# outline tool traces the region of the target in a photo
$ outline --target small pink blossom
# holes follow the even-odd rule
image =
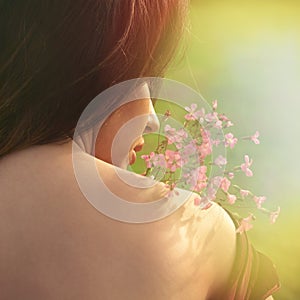
[[[181,128],[176,132],[174,139],[174,144],[176,145],[177,149],[182,149],[183,147],[184,142],[185,140],[188,136],[188,135],[185,129]]]
[[[250,222],[253,221],[255,219],[253,214],[251,214],[247,217],[242,219],[240,225],[236,230],[236,234],[237,233],[243,234],[242,233],[247,231],[250,230],[253,226],[254,225]]]
[[[146,167],[149,168],[147,169],[152,168],[152,158],[156,155],[154,154],[156,153],[152,152],[148,155],[142,155],[141,158],[145,161],[146,165]]]
[[[216,165],[220,167],[221,167],[227,164],[227,162],[226,158],[221,155],[219,155],[215,160],[214,162],[215,164]]]
[[[186,181],[186,183],[190,185],[192,187],[193,191],[199,192],[204,188],[207,186],[207,175],[206,177],[207,167],[205,166],[202,166],[198,167],[188,174],[187,174],[183,177],[187,178]]]
[[[231,194],[228,193],[227,195],[227,199],[230,204],[234,204],[237,198],[235,195]]]
[[[189,112],[189,113],[185,115],[185,119],[188,121],[191,121],[196,120],[200,117],[204,115],[204,112],[205,114],[203,107],[201,110],[197,111],[197,104],[192,103],[190,107],[185,107],[185,110]]]
[[[231,127],[235,125],[229,120],[230,121],[227,121],[224,127],[225,128]]]
[[[166,163],[165,158],[163,154],[156,154],[153,152],[152,152],[148,155],[142,155],[141,157],[145,162],[148,169],[153,167],[154,166],[166,167]]]
[[[203,159],[212,153],[212,147],[210,143],[202,143],[198,148],[198,149],[200,153],[200,158]]]
[[[167,149],[165,153],[166,164],[168,169],[170,169],[171,172],[175,172],[176,170],[177,169],[183,166],[183,161],[182,161],[180,153],[176,151],[171,150]]]
[[[207,156],[211,154],[212,152],[212,145],[210,136],[210,132],[209,131],[202,128],[200,128],[200,133],[202,138],[202,142],[200,146],[199,145],[200,158],[203,159]]]
[[[168,144],[173,144],[176,138],[175,137],[176,133],[176,129],[172,127],[168,124],[167,124],[164,129],[164,130],[166,134],[166,136],[168,140]]]
[[[215,112],[211,112],[213,113],[209,113],[205,115],[205,122],[206,120],[209,124],[210,123],[218,121],[218,114]]]
[[[218,117],[221,121],[225,121],[225,122],[229,121],[229,120],[226,115],[222,114],[219,114]]]
[[[166,163],[165,156],[162,154],[155,154],[151,159],[153,166],[166,167]]]
[[[176,133],[176,129],[172,127],[168,124],[167,124],[164,129],[164,131],[166,134],[167,135],[174,136]]]
[[[200,133],[202,138],[202,142],[205,143],[210,143],[211,141],[210,137],[210,133],[209,131],[202,128],[200,128]]]
[[[196,111],[197,121],[198,119],[200,123],[203,123],[204,121],[205,114],[205,110],[206,109],[202,108],[197,112]]]
[[[251,136],[251,140],[256,144],[260,144],[260,142],[258,138],[259,136],[259,131],[256,131],[254,135]]]
[[[228,175],[228,176],[231,181],[234,177],[234,173],[233,172],[229,172]]]
[[[250,191],[249,190],[245,190],[241,189],[240,192],[241,195],[244,200],[244,197],[247,197],[249,195]]]
[[[216,191],[217,193],[216,189],[212,188],[213,187],[208,187],[206,191],[207,191],[207,196],[209,200],[214,201],[216,198]]]
[[[225,135],[225,147],[231,147],[229,148],[233,149],[238,140],[238,139],[234,137],[232,133],[229,133]]]
[[[276,220],[278,217],[280,213],[280,207],[278,207],[276,211],[270,213],[270,221],[273,225],[276,221]]]
[[[241,169],[246,175],[246,176],[250,177],[253,176],[253,173],[249,168],[251,165],[253,161],[249,159],[249,156],[247,155],[244,156],[245,163],[241,165]]]
[[[222,125],[222,121],[219,120],[218,119],[214,125],[214,127],[218,129],[222,129],[223,128]]]
[[[197,152],[198,148],[196,144],[196,141],[195,140],[191,140],[188,144],[186,144],[182,150],[182,157],[184,160],[188,160],[189,157]]]
[[[266,199],[266,197],[264,196],[254,196],[253,199],[257,206],[258,209],[259,207],[259,210]]]
[[[177,137],[180,141],[187,138],[188,137],[188,133],[187,132],[184,128],[179,128],[181,129],[177,130]]]
[[[187,120],[195,120],[198,118],[194,115],[195,113],[197,108],[197,104],[193,103],[190,107],[185,107],[185,110],[189,112],[190,113],[186,115],[185,118]]]
[[[212,102],[212,106],[214,111],[217,110],[218,103],[217,100],[213,100]]]
[[[202,166],[196,169],[198,169],[198,175],[197,179],[196,184],[194,187],[194,191],[199,192],[204,189],[207,185],[207,175],[206,177],[207,168],[206,166]]]
[[[185,129],[181,128],[178,130],[177,130],[169,125],[167,124],[164,129],[166,136],[168,140],[168,144],[175,144],[177,148],[177,149],[181,149],[183,147],[183,143],[184,141],[188,136],[188,135]]]
[[[221,184],[223,177],[221,176],[216,176],[212,178],[211,177],[210,182],[211,184],[219,188],[219,187]]]
[[[225,177],[224,176],[221,182],[221,186],[220,184],[221,189],[225,192],[227,192],[231,184],[231,182]]]

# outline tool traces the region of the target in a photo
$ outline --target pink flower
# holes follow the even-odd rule
[[[225,135],[225,147],[229,147],[228,146],[232,149],[233,149],[238,140],[238,139],[234,137],[232,133],[229,133]]]
[[[155,154],[151,159],[153,166],[166,167],[166,163],[165,156],[162,154]]]
[[[229,120],[229,122],[228,120],[224,127],[225,128],[231,127],[235,125]]]
[[[149,168],[147,169],[152,168],[152,160],[151,162],[152,158],[156,155],[154,154],[156,153],[152,152],[148,155],[142,155],[141,158],[145,161],[146,165],[146,167]]]
[[[147,169],[148,168],[152,168],[154,166],[166,167],[166,163],[165,158],[163,154],[156,154],[153,152],[152,152],[148,155],[142,155],[141,158],[145,161]]]
[[[221,167],[227,164],[227,162],[226,158],[221,155],[219,155],[215,160],[214,162],[215,164],[216,165],[220,167]]]
[[[251,136],[251,140],[256,144],[260,144],[260,143],[259,139],[258,141],[259,133],[257,130],[254,135]]]
[[[195,154],[198,155],[201,153],[198,153],[198,147],[195,140],[191,140],[189,143],[184,146],[181,152],[182,156],[181,156],[184,162],[187,163],[185,162],[189,161],[190,156],[195,155]]]
[[[218,114],[215,112],[211,112],[213,113],[209,113],[205,115],[205,120],[209,123],[216,122],[220,119],[218,119]]]
[[[221,182],[221,186],[220,186],[223,191],[226,192],[227,192],[231,184],[231,182],[225,177],[224,176]]]
[[[212,188],[211,186],[209,187],[208,187],[206,191],[207,191],[207,195],[208,199],[212,201],[216,199],[216,192],[217,192],[215,188]]]
[[[219,114],[218,117],[221,121],[229,121],[229,119],[223,114]]]
[[[275,223],[277,218],[278,218],[280,211],[280,207],[278,207],[276,211],[270,213],[270,221],[273,225]]]
[[[189,113],[185,115],[185,119],[189,121],[193,120],[197,120],[198,118],[203,116],[205,112],[203,107],[201,110],[197,111],[196,112],[197,106],[198,105],[193,103],[190,107],[185,107],[185,110],[189,112]]]
[[[236,230],[236,233],[240,233],[241,234],[246,231],[250,230],[253,226],[254,225],[250,222],[253,221],[255,219],[253,215],[254,214],[251,214],[247,217],[242,219],[240,225]]]
[[[167,167],[171,172],[175,172],[176,170],[177,169],[183,166],[183,162],[182,160],[179,152],[171,150],[167,150],[166,149],[165,156]]]
[[[218,117],[220,120],[226,122],[226,125],[225,123],[224,128],[230,127],[234,125],[224,114],[219,114]]]
[[[200,133],[202,138],[202,142],[205,143],[210,143],[211,141],[210,137],[210,133],[209,131],[202,128],[200,128]]]
[[[215,187],[219,187],[222,181],[223,177],[219,176],[216,176],[212,178],[211,177],[210,182],[211,184],[217,186]]]
[[[241,169],[246,175],[246,176],[250,177],[253,176],[253,172],[248,168],[251,166],[252,162],[252,159],[251,162],[248,155],[245,155],[244,157],[245,163],[241,165]]]
[[[228,175],[228,176],[231,181],[234,177],[234,173],[233,172],[229,172]]]
[[[219,120],[218,119],[214,125],[214,127],[218,129],[222,129],[223,128],[222,125],[222,121]]]
[[[176,133],[174,137],[174,144],[176,145],[177,149],[181,149],[183,148],[183,144],[184,140],[188,137],[188,135],[185,129],[181,128],[180,128]]]
[[[227,195],[227,199],[230,204],[234,204],[236,200],[237,199],[235,195],[231,194],[228,193]]]
[[[218,106],[217,100],[213,100],[212,103],[212,105],[214,112],[217,108],[217,104]]]
[[[191,171],[193,172],[190,173],[183,176],[186,178],[187,178],[186,183],[190,185],[192,187],[193,191],[199,192],[204,188],[207,186],[207,175],[206,177],[207,167],[205,166],[201,166]]]
[[[184,128],[179,128],[181,129],[177,130],[177,138],[181,141],[186,138],[188,137],[188,133],[187,132]]]
[[[240,192],[241,195],[244,200],[244,197],[247,197],[249,195],[250,191],[249,190],[245,190],[241,189]]]
[[[164,130],[166,134],[167,139],[168,137],[168,144],[172,144],[174,141],[175,140],[174,137],[176,133],[176,129],[171,127],[169,124],[167,124],[164,129]]]
[[[168,140],[168,144],[172,144],[174,143],[176,145],[177,149],[181,149],[182,148],[182,144],[183,142],[188,136],[187,132],[182,128],[181,128],[178,130],[177,130],[169,125],[167,124],[164,129],[166,136]]]
[[[203,159],[212,153],[212,147],[210,143],[203,143],[198,147],[200,154],[200,158]]]
[[[199,145],[200,158],[203,159],[207,156],[211,154],[212,152],[212,145],[210,136],[210,132],[209,131],[202,128],[200,128],[200,133],[202,138],[202,142],[200,146]]]
[[[266,197],[264,196],[254,196],[253,199],[255,202],[257,206],[257,208],[261,208],[261,207],[263,203],[266,199]]]
[[[206,177],[207,168],[206,166],[202,166],[198,168],[197,167],[197,172],[198,170],[196,185],[194,187],[194,191],[199,192],[207,186],[207,175]]]
[[[172,127],[168,124],[167,124],[164,129],[165,133],[167,134],[174,135],[176,133],[176,129]]]

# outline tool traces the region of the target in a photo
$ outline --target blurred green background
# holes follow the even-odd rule
[[[261,135],[261,145],[255,145],[249,142],[240,142],[231,158],[239,163],[243,158],[243,154],[249,153],[254,161],[252,169],[255,175],[251,178],[239,177],[239,184],[250,188],[255,194],[267,196],[266,207],[273,210],[281,206],[281,214],[276,223],[271,225],[265,216],[257,214],[254,229],[248,233],[256,248],[270,256],[277,267],[282,285],[281,290],[274,295],[275,300],[300,299],[300,240],[298,236],[300,204],[300,178],[299,174],[300,160],[300,124],[299,120],[300,102],[300,1],[279,0],[267,1],[247,1],[211,0],[207,1],[195,0],[191,4],[190,19],[191,24],[186,40],[187,50],[184,60],[171,69],[167,77],[183,82],[197,90],[210,104],[213,99],[218,99],[219,105],[218,111],[226,114],[235,124],[231,131],[238,136],[251,135],[258,129]]]

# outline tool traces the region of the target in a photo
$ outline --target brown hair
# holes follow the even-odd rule
[[[184,28],[184,18],[187,10],[188,0],[66,0],[62,1],[44,0],[19,1],[7,0],[0,3],[0,33],[1,38],[0,51],[0,158],[8,153],[34,145],[63,141],[72,136],[80,115],[89,102],[101,92],[116,83],[133,78],[156,76],[163,76],[166,68],[174,55]]]

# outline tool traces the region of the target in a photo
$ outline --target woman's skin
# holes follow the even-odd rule
[[[159,122],[154,110],[150,96],[150,92],[147,84],[143,84],[138,91],[138,95],[144,95],[145,99],[134,100],[123,105],[116,110],[107,118],[99,131],[96,142],[96,150],[95,156],[104,161],[122,168],[126,168],[130,164],[134,163],[136,155],[135,150],[140,150],[144,143],[143,133],[156,132],[159,128]],[[112,151],[114,140],[116,144],[116,151]],[[112,152],[113,152],[114,156],[112,158]]]
[[[235,230],[233,222],[223,209],[216,204],[206,210],[198,210],[193,203],[195,195],[192,194],[185,204],[166,218],[151,223],[133,224],[113,220],[95,209],[85,198],[79,188],[73,171],[72,158],[72,139],[63,144],[51,144],[32,147],[9,155],[0,160],[0,283],[2,299],[46,300],[55,299],[89,299],[94,300],[103,299],[149,299],[153,300],[178,299],[203,300],[212,295],[225,286],[233,264],[235,253]],[[97,141],[109,145],[118,130],[128,116],[147,115],[151,112],[151,102],[148,97],[139,101],[135,101],[121,108],[124,118],[111,116],[106,127],[100,131]],[[111,164],[110,149],[103,147],[96,148],[97,168],[112,190],[117,193],[120,187],[114,174],[114,168]],[[147,117],[131,138],[129,150],[120,162],[124,163],[132,154],[132,149],[142,143],[141,133],[151,126]],[[165,191],[159,184],[146,192],[140,194],[140,202],[146,202],[156,200]],[[121,192],[129,199],[135,201],[138,189],[124,185]]]

